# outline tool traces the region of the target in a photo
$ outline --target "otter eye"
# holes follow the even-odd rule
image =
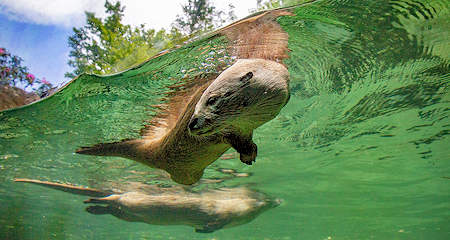
[[[245,82],[249,80],[253,77],[253,73],[252,72],[248,72],[248,73],[241,77],[240,80],[240,81]]]
[[[218,98],[217,96],[213,96],[211,97],[206,101],[206,105],[208,106],[212,105],[216,103]]]

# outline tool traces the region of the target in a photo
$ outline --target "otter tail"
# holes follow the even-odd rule
[[[91,155],[104,156],[114,156],[127,157],[131,158],[136,155],[135,149],[137,144],[138,144],[138,140],[132,140],[126,139],[119,142],[107,143],[101,143],[88,147],[82,147],[76,150],[76,153],[81,154]]]
[[[94,197],[102,197],[107,196],[112,194],[114,192],[107,191],[103,191],[95,189],[82,187],[75,186],[67,184],[56,183],[52,182],[36,180],[32,179],[25,179],[17,178],[13,181],[18,182],[22,182],[35,184],[46,187],[51,188],[62,191],[67,192],[74,194],[87,196]]]

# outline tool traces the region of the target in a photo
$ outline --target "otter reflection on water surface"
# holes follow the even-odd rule
[[[75,194],[93,197],[83,202],[90,204],[96,204],[85,208],[90,214],[111,214],[120,219],[132,222],[142,222],[157,225],[185,225],[194,227],[196,232],[209,233],[221,229],[244,224],[249,222],[265,211],[279,205],[279,200],[270,198],[266,195],[243,187],[235,188],[225,188],[210,190],[206,190],[202,192],[193,192],[186,190],[182,187],[162,187],[137,183],[127,183],[129,190],[124,192],[101,190],[51,182],[28,179],[15,179],[16,182],[31,183]]]

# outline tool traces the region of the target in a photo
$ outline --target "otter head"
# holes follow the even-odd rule
[[[287,69],[281,64],[272,61],[260,59],[241,59],[221,73],[210,85],[203,93],[196,105],[194,112],[189,122],[188,127],[191,134],[198,135],[209,135],[220,131],[227,128],[237,128],[244,132],[252,131],[253,129],[274,118],[289,99],[289,75]]]

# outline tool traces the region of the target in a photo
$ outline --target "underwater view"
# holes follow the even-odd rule
[[[83,74],[71,81],[53,95],[29,105],[0,112],[0,239],[251,239],[278,240],[315,239],[319,240],[366,239],[450,239],[450,4],[448,0],[324,0],[256,14],[176,48],[164,52],[133,68],[117,74],[102,76]],[[140,138],[141,130],[160,114],[158,105],[169,102],[170,98],[187,89],[198,81],[215,77],[241,58],[263,58],[283,63],[289,71],[290,99],[277,116],[253,131],[253,140],[259,148],[256,160],[252,165],[242,163],[237,152],[232,148],[205,169],[201,180],[191,185],[177,184],[166,172],[126,158],[111,156],[88,156],[74,153],[81,147]],[[131,213],[127,207],[98,199],[113,194],[134,200],[158,195],[167,197],[159,205],[174,203],[172,207],[158,209],[148,215],[138,211]],[[226,207],[238,214],[222,221],[220,213],[214,220],[218,227],[199,227],[201,220],[191,218],[198,209]],[[180,198],[192,203],[189,207],[180,207]],[[45,182],[23,183],[15,180],[32,179]],[[245,211],[248,202],[252,212]]]

